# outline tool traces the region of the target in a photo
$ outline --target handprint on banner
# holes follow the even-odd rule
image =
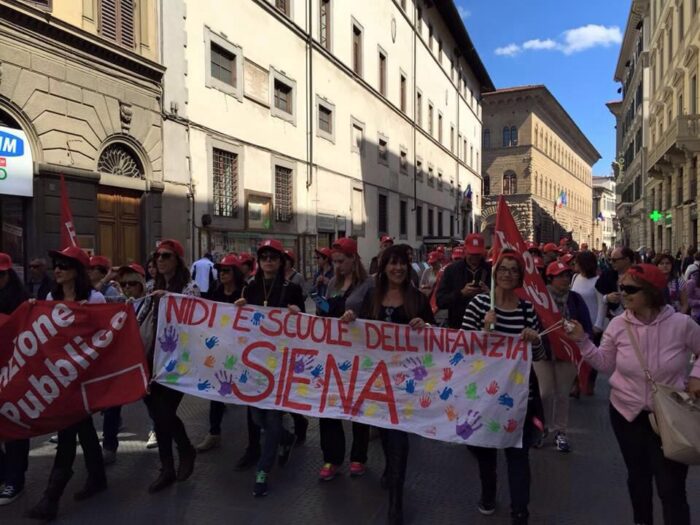
[[[311,372],[312,377],[317,378],[319,378],[323,372],[324,367],[320,364],[317,364]]]
[[[177,360],[170,360],[164,367],[166,372],[172,372],[174,371],[177,364]]]
[[[501,429],[501,426],[499,422],[493,419],[491,419],[487,424],[487,428],[490,432],[494,433],[498,433]]]
[[[415,381],[412,379],[410,379],[406,381],[405,388],[406,393],[411,394],[415,393]]]
[[[267,378],[263,375],[257,372],[254,376],[254,381],[256,385],[256,386],[261,387],[267,384]]]
[[[180,378],[181,377],[179,374],[175,373],[170,373],[165,376],[165,381],[170,384],[176,384]]]
[[[375,416],[378,410],[378,406],[373,403],[369,403],[371,404],[368,404],[364,411],[364,414],[369,417],[371,417]]]
[[[500,396],[499,396],[498,400],[499,404],[505,406],[509,408],[513,408],[514,404],[514,402],[513,398],[506,393],[505,393]]]
[[[525,376],[521,372],[516,369],[511,372],[510,377],[511,381],[516,385],[520,385],[524,384],[525,380]]]
[[[210,389],[211,385],[208,380],[204,380],[200,379],[197,385],[198,390],[201,391],[206,391]]]
[[[220,385],[218,391],[219,395],[224,396],[224,397],[232,394],[233,378],[232,374],[226,372],[222,370],[215,375],[215,378],[219,381]]]
[[[181,361],[184,362],[189,362],[190,360],[190,352],[188,351],[184,351],[181,355]]]
[[[242,385],[243,384],[247,383],[249,377],[249,373],[247,369],[240,374],[239,381]]]
[[[467,385],[465,389],[465,394],[467,398],[471,400],[475,400],[479,399],[478,392],[478,386],[476,382],[472,382]]]
[[[274,355],[269,355],[266,359],[266,366],[269,370],[274,372],[276,369],[278,364],[278,360],[276,356]]]
[[[186,375],[189,371],[189,365],[183,362],[179,363],[176,370],[179,375]]]
[[[425,429],[425,434],[429,436],[435,437],[437,434],[437,428],[434,426],[430,426]]]
[[[443,375],[442,377],[443,381],[450,381],[453,376],[453,369],[448,367],[444,367],[446,368],[443,368]]]
[[[406,419],[410,419],[413,417],[414,411],[415,410],[412,402],[409,402],[404,405],[402,411]]]
[[[385,386],[383,378],[380,376],[378,376],[373,385],[374,388],[381,390],[383,390]]]
[[[243,345],[244,345],[247,343],[248,339],[246,336],[239,336],[237,339],[238,344]]]
[[[399,386],[407,379],[407,375],[403,372],[399,372],[395,374],[394,373],[393,380],[395,386]]]
[[[431,354],[425,354],[423,357],[423,365],[427,368],[434,366],[434,362],[433,355]]]
[[[225,314],[221,316],[219,324],[221,327],[225,327],[229,325],[231,321],[231,317]]]
[[[452,366],[456,366],[458,364],[462,361],[464,357],[462,353],[460,352],[456,352],[449,361]]]
[[[308,394],[308,385],[302,383],[297,385],[297,394],[301,397],[306,397]]]
[[[334,407],[338,404],[339,399],[337,395],[335,394],[331,394],[328,399],[328,402],[329,406]]]
[[[225,361],[224,362],[224,368],[228,370],[232,370],[235,366],[237,361],[237,357],[234,355],[228,355]]]
[[[416,381],[420,381],[426,378],[428,374],[425,366],[419,359],[415,358],[408,358],[404,363],[404,367],[408,368],[412,372],[413,376]]]
[[[374,364],[372,359],[368,356],[366,356],[363,360],[360,366],[362,370],[368,370],[372,368]]]
[[[324,382],[324,378],[319,376],[320,377],[316,377],[313,381],[313,387],[316,389],[322,389],[325,383]]]
[[[514,432],[517,428],[518,424],[516,420],[512,419],[509,419],[506,425],[503,427],[506,432],[510,433]]]
[[[437,379],[434,377],[429,377],[425,385],[424,390],[430,393],[434,392],[437,387]]]
[[[401,354],[402,353],[394,353],[391,358],[391,365],[396,366],[400,365],[403,358]]]
[[[209,368],[213,368],[216,362],[216,360],[214,356],[210,355],[206,357],[204,361],[204,365]]]
[[[420,405],[423,408],[427,408],[431,405],[432,401],[432,400],[429,394],[425,393],[423,393],[419,399]]]
[[[452,405],[448,405],[445,409],[444,411],[447,417],[448,421],[453,421],[457,419],[458,415],[454,406]]]
[[[453,389],[448,386],[443,388],[442,392],[440,392],[439,397],[444,401],[448,400],[453,393]]]
[[[467,440],[477,431],[483,427],[483,423],[480,423],[481,417],[480,412],[478,411],[469,410],[465,419],[461,424],[457,420],[456,431],[457,435],[461,437],[462,439]]]
[[[205,345],[208,349],[212,349],[218,345],[219,341],[218,337],[213,336],[208,338],[205,341]]]
[[[251,321],[254,326],[258,326],[261,324],[262,320],[264,320],[265,316],[264,314],[260,312],[256,312],[252,317]]]
[[[180,341],[179,341],[182,346],[186,346],[188,344],[189,340],[189,334],[186,332],[184,332],[180,334]]]
[[[313,361],[314,363],[314,358],[310,356],[305,357],[301,357],[296,360],[294,364],[294,373],[300,374],[312,369]]]
[[[344,372],[350,370],[352,366],[351,362],[349,360],[345,360],[339,367],[339,369]]]
[[[485,390],[487,394],[493,396],[498,393],[498,392],[500,388],[497,382],[498,381],[493,380],[488,386]]]
[[[479,359],[475,361],[470,365],[470,373],[473,374],[477,374],[481,372],[485,367],[486,365],[484,361],[480,359]]]
[[[162,352],[168,353],[172,353],[177,347],[179,338],[177,330],[174,326],[169,326],[164,329],[163,334],[158,340],[160,344],[160,348]]]

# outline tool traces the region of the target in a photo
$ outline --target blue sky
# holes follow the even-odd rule
[[[613,76],[630,6],[630,0],[526,0],[455,0],[474,44],[497,88],[528,84],[545,84],[568,112],[603,157],[593,168],[593,174],[603,176],[610,175],[610,165],[615,156],[615,140],[614,119],[604,103],[620,98]]]

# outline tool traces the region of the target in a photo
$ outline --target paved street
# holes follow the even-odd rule
[[[317,423],[312,422],[307,443],[294,451],[288,468],[273,471],[269,497],[257,500],[252,497],[253,472],[234,472],[231,467],[244,447],[244,408],[233,406],[227,411],[224,422],[225,446],[199,456],[195,473],[190,480],[154,496],[146,494],[147,487],[158,472],[157,450],[145,451],[144,444],[147,425],[144,406],[135,404],[124,411],[125,426],[117,464],[108,468],[110,490],[82,504],[73,503],[71,496],[83,481],[85,472],[81,461],[76,462],[76,475],[69,486],[57,523],[94,525],[163,523],[168,525],[236,523],[259,524],[354,525],[383,523],[387,507],[387,495],[378,487],[383,461],[379,440],[373,440],[370,446],[369,474],[356,480],[344,475],[328,483],[318,482],[316,475],[321,463]],[[631,520],[625,485],[625,471],[608,422],[606,389],[601,388],[597,396],[573,403],[571,437],[575,450],[570,456],[562,456],[550,447],[532,451],[532,524],[591,525],[628,524]],[[505,482],[499,486],[499,508],[496,515],[488,518],[479,515],[475,506],[479,493],[476,465],[464,447],[416,438],[411,443],[405,508],[408,524],[508,524],[508,496]],[[27,489],[19,501],[0,510],[0,524],[31,523],[22,518],[24,511],[37,500],[44,487],[55,447],[37,438],[33,445]],[[207,402],[187,397],[180,408],[193,441],[201,438],[207,431]],[[700,469],[694,469],[688,484],[688,495],[700,495]],[[700,519],[700,500],[690,497],[695,520]]]

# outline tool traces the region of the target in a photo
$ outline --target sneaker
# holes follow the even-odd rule
[[[297,440],[297,436],[293,434],[289,434],[286,439],[286,442],[281,445],[278,460],[278,464],[282,467],[286,465],[289,461],[291,454],[293,448]]]
[[[217,435],[207,434],[201,443],[196,446],[197,451],[201,452],[205,452],[215,448],[218,448],[221,444],[221,436]]]
[[[494,514],[496,510],[495,502],[485,502],[481,499],[478,504],[478,511],[483,515],[489,516]]]
[[[328,481],[333,480],[337,473],[338,467],[330,463],[325,463],[319,472],[319,476],[320,480],[324,481]]]
[[[117,458],[117,452],[113,450],[103,449],[103,461],[104,465],[111,465],[115,463]]]
[[[22,488],[17,489],[14,485],[6,484],[3,489],[0,493],[0,506],[8,505],[15,501],[23,492]]]
[[[555,444],[558,451],[563,453],[567,453],[571,452],[571,447],[566,436],[565,432],[557,432],[555,436]]]
[[[267,473],[261,470],[256,473],[256,479],[253,492],[253,497],[260,497],[267,496],[268,492]]]
[[[148,435],[148,436],[146,444],[146,448],[149,449],[157,448],[158,447],[158,443],[155,431],[150,431]]]
[[[258,461],[260,455],[259,451],[257,454],[252,452],[250,449],[246,448],[246,450],[244,454],[238,461],[234,466],[234,470],[239,471],[243,471],[255,466]]]
[[[358,462],[351,462],[350,467],[350,475],[353,477],[358,477],[363,476],[366,472],[366,467],[364,463]]]

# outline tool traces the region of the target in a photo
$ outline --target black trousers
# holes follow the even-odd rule
[[[344,430],[342,420],[335,419],[321,418],[319,424],[321,448],[323,453],[324,463],[330,463],[334,465],[340,465],[344,462],[346,445]],[[352,427],[353,440],[350,455],[350,462],[366,463],[369,443],[370,431],[370,427],[364,424],[353,422]]]
[[[408,433],[397,430],[380,428],[380,434],[382,446],[385,456],[386,463],[385,470],[385,474],[389,490],[402,491],[404,485],[407,468],[407,464],[409,449],[409,444]]]
[[[226,407],[225,403],[217,401],[211,401],[210,404],[209,416],[210,426],[209,434],[217,436],[221,434],[221,426],[224,414]]]
[[[686,480],[689,466],[666,459],[663,455],[660,438],[653,430],[649,421],[649,412],[642,412],[630,423],[611,405],[610,410],[611,423],[628,471],[627,483],[633,509],[635,523],[649,525],[653,524],[653,488],[652,481],[655,481],[657,490],[662,506],[665,525],[690,525],[690,512],[686,494]]]
[[[182,399],[185,394],[153,382],[150,387],[151,391],[146,400],[151,417],[153,418],[161,462],[164,467],[172,466],[174,460],[172,443],[175,442],[180,452],[187,452],[193,448],[182,421],[177,415],[177,409]]]
[[[506,457],[511,504],[511,510],[513,514],[527,513],[530,496],[530,480],[529,447],[523,438],[523,448],[509,448],[503,449]],[[489,504],[495,503],[497,490],[497,459],[498,449],[470,446],[467,447],[477,459],[481,483],[481,498],[484,503]]]
[[[77,449],[76,436],[83,451],[84,459],[88,476],[98,482],[106,480],[102,451],[95,427],[91,415],[81,421],[69,427],[58,432],[58,444],[53,469],[65,472],[72,471]]]
[[[24,439],[22,440],[9,441],[4,444],[4,451],[0,450],[0,481],[12,486],[19,490],[23,489],[25,482],[25,474],[28,467],[28,458],[30,446],[30,439]]]

